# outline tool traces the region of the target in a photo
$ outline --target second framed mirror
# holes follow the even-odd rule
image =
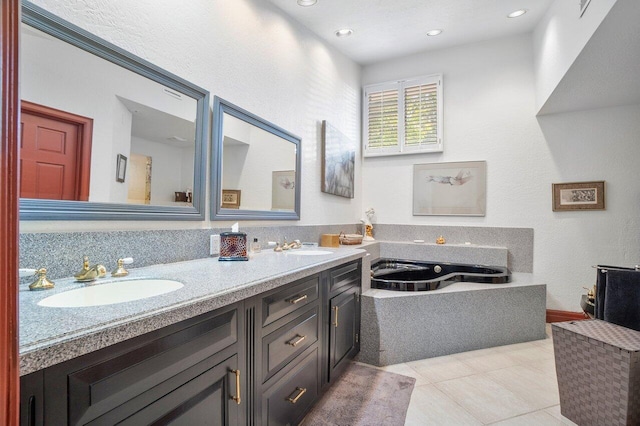
[[[301,139],[289,132],[227,101],[216,96],[214,100],[212,178],[212,220],[299,220],[300,216]]]

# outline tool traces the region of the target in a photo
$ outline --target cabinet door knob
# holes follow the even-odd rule
[[[241,390],[240,375],[240,371],[239,369],[237,370],[230,370],[230,372],[235,374],[237,396],[231,396],[231,399],[235,401],[239,406],[241,402]]]
[[[333,308],[335,312],[335,322],[333,323],[336,328],[338,327],[338,323],[339,307],[337,306],[333,307]]]
[[[306,339],[306,336],[304,335],[296,335],[296,338],[293,339],[285,343],[288,345],[290,345],[294,347],[301,343],[302,342]]]
[[[308,296],[305,294],[296,298],[290,299],[287,301],[292,304],[296,304],[307,299]]]
[[[293,394],[286,399],[286,401],[290,402],[292,404],[296,404],[301,397],[307,392],[307,389],[305,388],[296,387],[296,391],[295,389],[294,393],[298,392],[296,393],[298,394],[294,397],[292,396]]]

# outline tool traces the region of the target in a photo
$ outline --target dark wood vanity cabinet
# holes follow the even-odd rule
[[[361,276],[360,260],[297,281],[224,308],[166,327],[22,377],[21,382],[21,425],[141,425],[154,424],[191,425],[200,424],[223,425],[294,425],[299,423],[324,391],[359,350],[359,336]]]

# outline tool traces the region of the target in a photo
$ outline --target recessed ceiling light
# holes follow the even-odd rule
[[[521,9],[510,13],[506,16],[509,18],[515,18],[523,15],[528,12],[527,11],[526,9]]]
[[[315,5],[317,2],[317,0],[297,0],[298,5],[306,7]]]
[[[431,30],[426,33],[428,37],[429,36],[436,36],[442,33],[442,30],[440,29],[433,29],[435,30]]]
[[[353,32],[353,30],[352,29],[344,28],[346,29],[341,29],[336,31],[335,34],[338,37],[345,37],[350,36]]]

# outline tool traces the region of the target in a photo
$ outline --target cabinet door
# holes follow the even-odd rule
[[[329,358],[330,362],[329,375],[329,380],[332,381],[346,366],[346,361],[357,354],[359,347],[359,287],[352,287],[352,288],[334,297],[330,301],[329,348]]]
[[[82,425],[89,424],[112,425],[139,415],[159,401],[168,401],[161,404],[162,409],[169,408],[195,413],[198,411],[185,408],[201,398],[209,403],[223,385],[221,381],[215,388],[213,378],[223,374],[217,367],[238,354],[240,350],[242,323],[242,310],[233,305],[182,322],[45,369],[44,373],[45,395],[44,417],[46,425]],[[203,379],[210,384],[202,388]],[[178,403],[176,399],[182,398],[183,402]],[[137,424],[148,424],[152,422],[143,422]]]
[[[20,426],[39,426],[44,424],[43,416],[44,394],[43,386],[44,381],[43,370],[20,377]]]
[[[211,425],[236,425],[240,423],[241,382],[238,369],[238,357],[235,355],[220,364],[210,369],[158,400],[144,408],[118,424],[124,426],[153,425],[164,425],[187,426],[210,424]],[[95,424],[109,424],[99,420]]]

